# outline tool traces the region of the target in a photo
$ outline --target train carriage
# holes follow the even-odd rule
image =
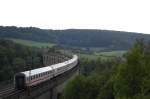
[[[14,76],[14,80],[15,88],[18,89],[23,89],[27,87],[34,86],[47,80],[51,80],[50,79],[63,73],[77,65],[78,61],[78,59],[77,55],[74,55],[73,58],[67,61],[60,63],[49,66],[36,69],[31,70],[29,71],[21,72],[17,74]]]

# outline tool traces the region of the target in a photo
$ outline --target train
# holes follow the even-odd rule
[[[44,67],[31,70],[28,71],[20,72],[14,75],[14,83],[15,89],[22,90],[20,89],[25,89],[29,87],[36,86],[36,85],[48,80],[52,79],[52,78],[57,76],[71,69],[77,65],[78,63],[78,56],[76,55],[72,55],[74,56],[70,59],[64,62],[48,66]]]

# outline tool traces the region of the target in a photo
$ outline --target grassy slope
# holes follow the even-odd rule
[[[110,59],[116,57],[120,57],[127,51],[117,50],[119,51],[115,51],[103,52],[97,52],[93,54],[79,54],[80,57],[82,57],[90,59],[95,59],[99,57],[102,59]]]
[[[116,57],[120,57],[127,51],[118,50],[116,51],[104,52],[95,53],[95,55],[105,56],[109,56],[107,57],[111,56],[110,57],[118,56]]]
[[[33,41],[28,40],[16,39],[12,39],[14,38],[10,39],[11,40],[19,44],[20,44],[32,47],[40,47],[38,48],[45,47],[51,47],[55,45],[56,44],[50,43],[44,43]]]
[[[119,51],[111,51],[107,52],[109,51],[105,52],[96,52],[93,54],[77,54],[81,57],[82,57],[90,59],[95,59],[99,57],[103,59],[108,59],[116,57],[120,57],[127,51],[123,51],[117,50]],[[44,43],[32,41],[28,40],[16,39],[11,38],[13,39],[9,39],[17,43],[28,46],[35,47],[40,47],[38,48],[45,47],[51,47],[55,45],[56,44],[50,43]]]

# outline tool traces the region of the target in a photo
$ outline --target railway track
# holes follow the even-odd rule
[[[8,88],[2,89],[0,91],[0,95],[3,93],[8,91],[14,89],[14,87],[6,87]]]
[[[15,89],[14,87],[7,87],[9,88],[1,89],[0,92],[0,97],[1,97],[13,92]]]
[[[18,94],[24,91],[25,90],[17,90],[13,88],[12,89],[6,90],[0,93],[0,99],[9,99],[9,98]]]

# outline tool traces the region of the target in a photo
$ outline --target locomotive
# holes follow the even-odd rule
[[[73,55],[73,58],[64,62],[48,66],[40,68],[35,69],[28,71],[21,72],[16,74],[14,77],[14,85],[16,89],[21,90],[19,89],[24,89],[28,87],[34,86],[48,80],[52,79],[52,78],[57,76],[71,69],[77,65],[78,63],[78,57],[77,55]]]

